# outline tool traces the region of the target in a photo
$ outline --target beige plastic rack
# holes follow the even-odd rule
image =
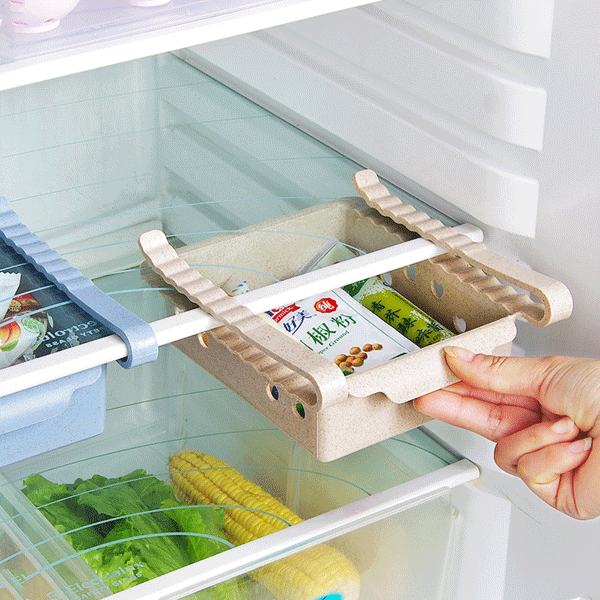
[[[175,342],[178,348],[229,387],[320,460],[331,461],[425,423],[428,419],[416,411],[411,399],[457,381],[446,365],[442,348],[447,345],[459,345],[472,351],[508,355],[516,332],[515,318],[522,317],[541,327],[570,316],[572,306],[570,293],[563,284],[495,253],[389,194],[372,170],[364,170],[354,174],[354,185],[363,199],[338,200],[174,251],[161,232],[149,232],[140,238],[140,246],[153,270],[182,294],[166,293],[176,313],[197,305],[224,325],[208,332]],[[272,283],[264,273],[287,280],[323,245],[323,239],[336,239],[371,253],[421,236],[447,251],[438,257],[392,271],[392,286],[458,335],[361,372],[344,377],[336,365],[274,327],[219,289],[233,274],[226,266],[202,267],[202,275],[191,264],[242,265],[249,270],[243,274],[251,290]]]

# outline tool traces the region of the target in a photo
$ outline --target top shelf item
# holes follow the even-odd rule
[[[211,0],[205,1],[187,0],[0,0],[0,89],[8,89],[40,81],[187,47],[363,4],[365,0],[291,0]]]

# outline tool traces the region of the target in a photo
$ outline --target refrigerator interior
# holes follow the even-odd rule
[[[0,594],[8,599],[103,597],[118,590],[123,598],[166,593],[180,597],[211,586],[207,598],[221,592],[225,580],[245,597],[272,598],[270,591],[245,573],[299,551],[310,553],[323,542],[342,551],[360,577],[361,600],[393,597],[468,597],[470,585],[488,587],[492,598],[502,596],[503,562],[483,576],[472,577],[463,567],[482,532],[472,512],[493,506],[499,516],[497,531],[490,535],[497,548],[505,544],[509,506],[503,499],[470,491],[459,485],[477,477],[478,469],[419,428],[330,463],[320,463],[237,396],[171,346],[162,347],[156,362],[126,370],[114,363],[108,365],[106,428],[100,435],[2,467]],[[3,192],[27,226],[126,308],[149,322],[167,316],[171,309],[158,288],[151,288],[141,272],[137,236],[151,228],[163,229],[175,245],[191,243],[334,199],[352,195],[351,176],[359,166],[174,56],[166,54],[3,92],[0,99],[3,148],[1,162]],[[96,554],[64,543],[74,530],[59,517],[51,527],[22,491],[40,475],[55,484],[78,485],[95,475],[114,479],[128,475],[140,483],[152,477],[168,484],[168,456],[185,449],[207,452],[234,467],[301,516],[304,522],[238,547],[219,537],[220,553],[196,563],[163,564],[155,580],[134,563],[119,559],[100,577],[82,557]],[[86,492],[67,486],[67,495],[36,500],[43,508],[69,506]],[[126,517],[109,513],[93,519],[127,527]],[[139,572],[145,583],[120,592]],[[131,484],[101,480],[100,488],[120,488]],[[337,592],[316,588],[317,597],[338,598]],[[167,542],[158,534],[153,549]],[[74,529],[91,532],[89,523]]]
[[[325,90],[310,77],[310,70],[329,76],[328,95],[337,87],[351,90],[345,98],[360,98],[356,91],[388,79],[385,61],[358,66],[326,49],[330,69],[325,72],[316,58],[321,51],[310,39],[313,25],[309,20],[295,28],[283,28],[194,49],[184,54],[189,60],[315,135],[311,138],[169,55],[161,56],[3,92],[0,99],[2,193],[33,230],[104,288],[148,319],[163,317],[165,308],[136,273],[140,258],[135,241],[140,232],[159,226],[185,244],[332,198],[354,195],[349,179],[361,161],[458,219],[471,219],[469,207],[462,212],[428,188],[427,171],[417,160],[412,180],[394,159],[406,155],[389,151],[396,138],[361,137],[360,120],[337,118],[318,101],[305,101],[306,91]],[[502,30],[504,16],[519,13],[519,2],[497,19],[457,21],[455,14],[444,14],[440,3],[388,2],[318,21],[317,34],[345,30],[344,18],[355,27],[369,17],[360,37],[335,38],[341,44],[370,43],[371,36],[396,28],[400,7],[409,27],[435,24],[444,42],[434,44],[457,59],[489,56],[495,69],[534,88],[548,90],[543,147],[540,127],[533,142],[501,138],[515,129],[501,127],[520,111],[483,122],[451,105],[435,105],[453,96],[439,93],[437,100],[423,99],[411,85],[382,104],[374,93],[365,94],[375,112],[358,112],[353,102],[337,114],[361,114],[380,131],[406,133],[400,121],[424,124],[423,116],[451,129],[441,142],[452,141],[499,166],[540,181],[535,238],[510,235],[480,222],[487,240],[543,272],[554,272],[575,293],[575,314],[550,334],[521,323],[518,341],[529,352],[587,353],[595,346],[597,285],[582,273],[581,264],[598,265],[593,236],[580,236],[597,214],[597,119],[590,119],[597,61],[597,7],[589,2],[545,2],[533,17],[541,34],[532,47],[529,36],[518,37],[519,28]],[[460,548],[450,554],[464,565],[478,556],[487,569],[468,575],[462,566],[445,563],[457,598],[594,598],[600,591],[584,557],[596,556],[597,523],[575,523],[545,508],[517,481],[495,470],[490,443],[436,423],[429,428],[483,467],[484,477],[476,485],[457,488],[443,509],[458,517],[460,532],[446,548]],[[166,375],[176,362],[183,380],[199,376],[201,390],[217,385],[176,353],[174,359],[152,379],[110,367],[118,390],[133,388],[132,395],[161,398],[174,385]],[[278,70],[248,68],[245,58],[265,59],[256,46],[287,50],[294,64],[305,66],[302,95],[287,77],[298,79],[296,70],[282,68],[282,55],[274,54]],[[8,471],[7,480],[17,482],[40,463],[32,461]],[[217,398],[229,398],[241,416],[258,417],[234,396],[219,388]],[[54,469],[69,452],[65,450],[48,455],[48,468]],[[109,395],[110,414],[125,401],[120,391]],[[284,97],[266,93],[255,82],[261,76]],[[463,191],[451,177],[434,181]],[[84,457],[95,455],[84,442],[77,447]],[[312,50],[303,57],[289,39]],[[135,417],[148,411],[148,403],[140,402]],[[397,115],[401,118],[391,123],[379,115]],[[555,236],[557,220],[567,234]],[[503,3],[487,3],[492,13]],[[499,108],[473,102],[470,107]],[[555,21],[548,29],[548,8]],[[355,158],[353,163],[330,147]],[[531,122],[541,124],[539,112]],[[67,468],[65,476],[80,474]]]
[[[573,314],[550,332],[521,323],[517,343],[526,354],[558,354],[599,357],[600,320],[594,318],[600,298],[598,279],[588,274],[600,271],[600,263],[593,227],[600,217],[600,167],[598,110],[600,49],[598,42],[599,4],[590,0],[435,2],[428,0],[386,0],[375,3],[182,50],[181,54],[205,71],[346,155],[369,165],[379,174],[460,221],[468,221],[482,228],[489,246],[565,283],[575,298]]]
[[[588,0],[448,2],[386,0],[343,12],[184,50],[181,54],[204,70],[345,154],[366,163],[388,179],[459,220],[466,220],[482,227],[487,245],[565,283],[574,297],[573,315],[548,331],[520,322],[514,352],[529,355],[561,355],[599,357],[600,320],[596,318],[600,294],[596,225],[600,218],[600,167],[598,110],[600,49],[598,38],[600,15],[598,3]],[[588,564],[598,560],[599,522],[575,522],[556,513],[536,498],[519,481],[503,476],[493,461],[494,444],[474,434],[436,422],[428,427],[484,469],[484,478],[514,502],[505,598],[596,598],[600,593],[598,578]]]

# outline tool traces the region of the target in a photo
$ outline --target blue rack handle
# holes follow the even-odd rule
[[[125,368],[130,368],[156,360],[158,353],[158,345],[154,331],[148,323],[128,310],[108,296],[80,272],[28,229],[21,221],[6,198],[0,197],[0,238],[23,257],[62,291],[77,305],[119,336],[127,346],[127,356],[117,361]]]

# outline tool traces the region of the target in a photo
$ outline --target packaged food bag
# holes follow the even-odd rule
[[[419,347],[385,323],[381,321],[341,289],[334,289],[323,294],[302,300],[287,306],[267,311],[267,315],[295,339],[310,349],[334,361],[346,375],[378,365],[417,349]]]
[[[378,277],[372,277],[343,287],[344,291],[369,310],[420,347],[424,347],[453,336],[452,332],[427,314]]]
[[[379,276],[375,276],[342,287],[342,289],[362,305],[400,333],[421,348],[453,336],[455,334],[445,327],[390,286]],[[339,242],[331,240],[324,245],[317,254],[302,267],[298,274],[345,261],[356,255],[350,247]]]
[[[0,321],[0,368],[26,361],[109,335],[111,331],[70,300],[65,293],[60,290],[32,265],[24,261],[18,253],[3,242],[0,246]]]
[[[416,345],[392,327],[376,318],[372,313],[352,298],[340,287],[316,296],[301,300],[289,305],[265,312],[273,323],[305,346],[333,361],[346,375],[378,365],[417,349]],[[340,262],[356,256],[354,250],[336,241],[329,241],[297,271],[297,275]],[[248,291],[247,283],[243,282],[231,288],[230,294],[234,295]]]
[[[41,333],[41,326],[38,320],[26,317],[22,317],[8,320],[5,324],[1,324],[0,329],[0,369],[12,364],[33,346]]]
[[[377,277],[376,276],[265,312],[273,323],[305,346],[335,362],[346,375],[381,364],[407,353],[449,337],[455,335]],[[329,240],[294,275],[301,274],[348,260],[356,256],[358,251],[336,240]],[[247,281],[237,282],[230,279],[223,289],[232,296],[249,292]]]
[[[15,303],[15,294],[21,282],[21,274],[12,272],[0,272],[0,320],[3,320],[0,324],[0,368],[11,365],[34,345],[42,333],[40,324],[37,320],[20,317],[11,310]]]

